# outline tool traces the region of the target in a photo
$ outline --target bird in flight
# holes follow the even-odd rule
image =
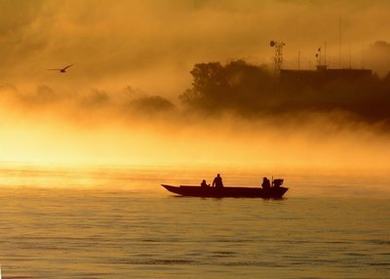
[[[66,66],[62,68],[59,68],[49,69],[47,70],[59,71],[61,73],[66,73],[69,68],[73,66],[73,64],[71,64]]]

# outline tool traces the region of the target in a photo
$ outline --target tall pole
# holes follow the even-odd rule
[[[341,38],[341,17],[339,17],[339,29],[338,27],[339,31],[338,29],[339,33],[338,31],[339,38],[337,39],[339,39],[338,54],[338,63],[340,68],[342,67],[341,62],[341,43],[342,45]]]
[[[283,60],[283,48],[285,45],[285,43],[280,41],[270,41],[270,46],[274,48],[275,49],[274,60],[274,66],[275,74],[279,74],[280,71],[282,66]]]
[[[324,45],[324,64],[326,67],[327,63],[327,43],[325,40]]]
[[[298,70],[300,70],[300,60],[301,52],[302,51],[298,50]]]
[[[351,48],[351,44],[349,44],[349,67],[351,70],[352,66],[352,59]]]

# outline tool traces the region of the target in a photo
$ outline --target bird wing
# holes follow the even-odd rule
[[[68,65],[61,70],[65,70],[73,66],[73,64],[69,64],[71,65]]]

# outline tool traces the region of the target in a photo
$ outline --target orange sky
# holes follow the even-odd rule
[[[203,61],[228,60],[234,58],[244,58],[257,63],[271,63],[272,49],[267,45],[270,39],[282,40],[287,43],[285,50],[286,65],[297,66],[297,51],[301,49],[301,64],[308,67],[314,65],[314,51],[326,41],[328,45],[328,62],[338,63],[339,29],[339,19],[341,19],[342,63],[349,64],[349,50],[351,49],[353,66],[359,66],[370,63],[368,47],[377,40],[387,40],[390,36],[390,23],[389,19],[390,2],[385,0],[325,1],[251,0],[233,1],[185,0],[163,1],[156,0],[136,1],[96,1],[38,0],[34,1],[2,1],[0,5],[0,51],[2,58],[0,69],[0,82],[9,82],[20,87],[41,84],[68,88],[91,87],[117,88],[128,85],[161,94],[174,95],[187,86],[190,77],[188,73],[194,63]],[[76,63],[71,77],[55,77],[45,69],[68,64]]]
[[[353,64],[357,67],[370,62],[370,46],[376,41],[390,38],[390,1],[294,1],[282,0],[276,1],[234,0],[218,1],[197,0],[147,1],[94,1],[38,0],[34,1],[0,1],[0,145],[0,162],[10,161],[42,163],[121,164],[182,164],[188,162],[218,164],[344,166],[389,167],[388,136],[375,134],[375,129],[351,126],[339,132],[336,126],[319,133],[315,132],[322,120],[312,126],[283,133],[271,124],[228,119],[221,122],[194,121],[186,126],[170,118],[157,120],[131,118],[125,120],[109,109],[105,110],[75,107],[72,100],[73,96],[87,95],[91,92],[105,92],[119,98],[125,88],[129,86],[147,94],[157,94],[171,98],[175,103],[178,95],[191,84],[190,70],[195,62],[226,61],[236,58],[243,58],[255,63],[270,63],[273,51],[267,44],[271,38],[287,42],[285,50],[286,65],[295,66],[297,51],[301,50],[302,66],[307,67],[314,64],[314,51],[326,41],[330,63],[337,63],[339,41],[339,18],[342,26],[342,63],[346,63],[350,48]],[[13,99],[35,93],[44,98],[47,94],[68,97],[53,106],[26,102],[22,105]],[[76,64],[65,76],[46,69],[65,65],[70,63]]]

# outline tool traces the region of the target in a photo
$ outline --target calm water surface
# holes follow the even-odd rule
[[[21,167],[1,167],[0,172],[0,260],[4,278],[248,278],[390,278],[390,206],[389,181],[383,177],[347,177],[318,175],[304,176],[283,174],[290,189],[283,201],[267,201],[259,199],[220,199],[182,198],[173,196],[161,189],[159,183],[190,183],[199,180],[199,171],[188,171],[145,169],[117,169],[79,170]],[[257,174],[245,172],[232,172],[231,176],[225,175],[225,184],[255,185],[259,179]],[[207,172],[205,177],[211,179],[213,174]]]

